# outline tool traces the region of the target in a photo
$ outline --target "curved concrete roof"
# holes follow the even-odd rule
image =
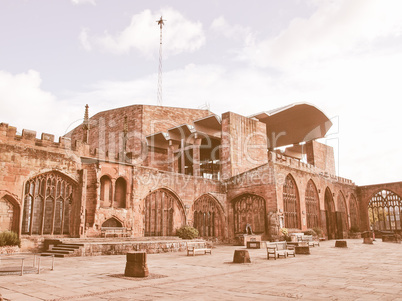
[[[263,112],[249,116],[252,118],[256,118],[261,122],[265,123],[267,128],[267,136],[269,140],[269,148],[273,148],[293,144],[297,144],[301,142],[308,141],[324,137],[333,124],[326,115],[319,109],[311,104],[303,103],[296,103],[269,111]]]

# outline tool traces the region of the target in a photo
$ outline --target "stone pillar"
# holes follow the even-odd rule
[[[193,156],[192,154],[193,162],[193,176],[201,176],[200,165],[200,149],[201,139],[195,139],[195,141],[193,147]]]
[[[181,139],[180,148],[180,153],[181,167],[181,171],[180,169],[179,173],[185,174],[185,143],[184,139]]]
[[[251,261],[248,250],[235,250],[233,259],[233,263],[251,263]]]
[[[172,144],[172,140],[169,140],[168,153],[168,171],[172,172],[176,172],[175,167],[175,160],[174,149],[174,145]]]
[[[124,276],[129,277],[147,277],[149,274],[149,272],[146,261],[147,255],[145,252],[128,252],[126,256],[127,259]]]
[[[339,240],[338,239],[335,243],[335,247],[346,248],[347,248],[347,241]]]
[[[373,244],[373,239],[370,237],[364,237],[363,239],[363,243],[366,244]]]

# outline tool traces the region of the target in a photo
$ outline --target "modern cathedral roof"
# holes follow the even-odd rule
[[[331,127],[332,123],[326,115],[318,108],[312,105],[304,103],[295,103],[276,109],[259,113],[248,117],[259,119],[258,120],[266,124],[268,138],[277,141],[273,147],[277,147],[300,143],[324,137]]]

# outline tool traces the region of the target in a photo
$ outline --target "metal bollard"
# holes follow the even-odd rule
[[[24,258],[22,258],[21,261],[21,276],[23,276],[24,264]]]
[[[41,259],[39,256],[38,261],[38,272],[36,273],[40,274],[40,267]]]

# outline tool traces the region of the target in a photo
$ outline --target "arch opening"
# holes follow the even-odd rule
[[[119,220],[114,217],[112,217],[106,220],[106,221],[102,223],[102,227],[123,227],[123,225]]]
[[[175,233],[175,229],[185,225],[186,221],[184,209],[179,199],[171,192],[165,189],[158,189],[151,193],[145,198],[144,205],[144,216],[145,220],[144,225],[145,225],[144,234],[146,236],[173,236]]]
[[[336,217],[335,206],[332,193],[328,187],[327,186],[325,193],[325,209],[326,225],[327,235],[328,239],[334,239],[336,238],[337,228]]]
[[[211,196],[207,194],[200,197],[195,201],[193,206],[194,220],[194,228],[198,229],[200,237],[223,237],[223,222],[224,224],[223,216],[223,212],[219,204],[216,199]]]
[[[285,228],[296,229],[300,229],[300,206],[299,195],[296,183],[292,176],[289,174],[286,178],[283,187],[283,193],[284,215]]]
[[[313,181],[309,180],[307,184],[305,196],[306,209],[307,221],[307,227],[310,229],[319,227],[319,211],[320,213],[319,204],[319,198],[317,190],[315,185]]]
[[[402,213],[402,200],[400,196],[391,191],[387,190],[381,190],[374,195],[370,200],[368,206],[368,212],[370,224],[375,231],[401,231],[402,229],[401,219]]]
[[[117,179],[115,185],[115,192],[114,207],[117,208],[125,208],[126,206],[126,193],[127,187],[126,180],[123,178],[121,177]]]
[[[7,195],[0,198],[0,232],[5,231],[12,231],[16,233],[19,233],[19,227],[20,209],[17,202],[12,198]]]
[[[245,194],[238,197],[233,200],[234,218],[234,230],[235,234],[242,234],[246,232],[246,225],[249,224],[253,232],[257,234],[261,234],[265,232],[266,226],[265,220],[266,210],[265,205],[265,201],[262,197],[255,195],[249,194]]]
[[[57,172],[52,171],[47,173],[41,174],[27,181],[25,188],[23,213],[22,228],[22,234],[37,234],[41,235],[46,234],[70,234],[70,209],[73,199],[73,194],[76,184],[69,178]]]
[[[106,175],[105,175],[100,178],[101,191],[100,192],[100,203],[101,207],[111,207],[112,203],[112,192],[113,194],[112,187],[112,183],[110,177]]]
[[[338,232],[337,234],[337,238],[347,238],[349,226],[348,225],[348,216],[347,212],[346,201],[344,196],[343,193],[339,192],[337,200],[338,205],[337,222],[337,228]]]

